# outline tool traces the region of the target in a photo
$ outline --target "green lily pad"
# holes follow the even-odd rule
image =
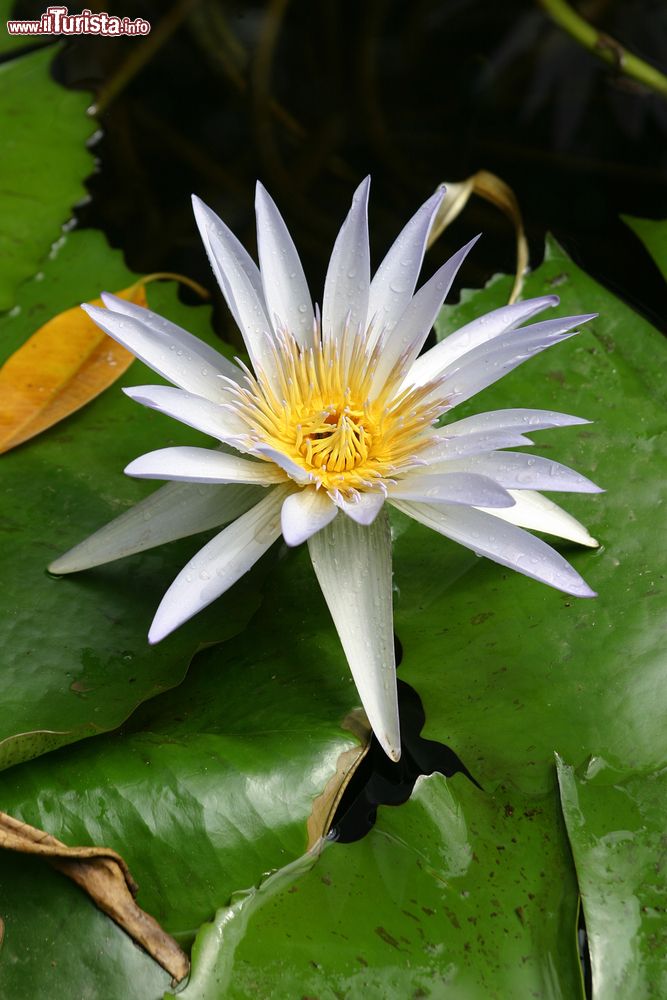
[[[622,217],[624,222],[632,229],[646,247],[665,278],[667,279],[667,226],[664,221],[631,217]]]
[[[651,325],[585,274],[553,243],[544,262],[526,281],[526,297],[557,291],[561,298],[560,315],[598,311],[601,315],[578,335],[528,362],[474,400],[474,411],[516,406],[533,406],[573,413],[595,421],[590,425],[536,434],[536,451],[586,473],[608,491],[602,496],[559,495],[558,501],[587,524],[602,546],[597,551],[556,544],[600,596],[580,601],[491,563],[407,520],[396,521],[395,581],[399,589],[394,621],[405,652],[400,675],[420,692],[426,712],[425,736],[450,744],[485,788],[510,779],[525,791],[543,792],[551,785],[554,749],[576,764],[595,753],[623,767],[659,768],[667,759],[664,622],[667,609],[667,550],[654,542],[667,532],[667,506],[660,500],[667,456],[667,343]],[[440,334],[507,300],[511,281],[502,277],[441,315]],[[462,415],[473,411],[473,404],[455,410]]]
[[[164,590],[202,541],[194,538],[70,578],[54,579],[45,572],[52,559],[151,491],[151,487],[122,475],[128,460],[159,446],[207,441],[187,427],[133,404],[116,384],[77,413],[35,439],[1,457],[0,534],[5,569],[0,597],[0,680],[4,693],[0,732],[0,766],[7,766],[77,739],[115,728],[145,699],[180,682],[195,651],[203,645],[229,637],[242,630],[258,606],[259,598],[253,575],[244,579],[223,601],[156,647],[148,647],[146,633]],[[136,280],[97,232],[83,232],[69,235],[55,257],[45,266],[44,277],[23,286],[18,308],[0,319],[1,361],[52,315],[99,294],[100,286],[119,291]],[[173,282],[149,288],[153,306],[208,338],[209,308],[187,308],[178,302]],[[157,381],[155,375],[136,361],[122,379],[123,385]]]
[[[352,845],[330,845],[315,866],[295,881],[283,874],[277,886],[267,883],[256,893],[241,897],[201,929],[194,952],[194,970],[183,1000],[215,1000],[223,996],[238,1000],[260,996],[364,997],[391,1000],[411,996],[440,998],[534,996],[553,998],[583,996],[574,928],[578,894],[566,845],[552,831],[562,825],[553,795],[529,799],[510,787],[500,787],[493,797],[480,791],[460,775],[448,782],[439,774],[419,781],[410,800],[403,807],[382,809],[376,826],[365,839]]]
[[[306,573],[307,553],[302,551],[295,566],[279,561],[270,595],[245,633],[198,655],[181,686],[143,705],[122,731],[67,747],[0,774],[0,797],[4,810],[72,844],[104,844],[122,853],[140,887],[138,902],[184,945],[189,945],[199,925],[239,888],[257,884],[268,870],[278,869],[302,855],[307,845],[309,820],[329,782],[334,782],[339,761],[354,760],[362,752],[357,738],[343,727],[356,695],[336,641],[331,634],[322,597],[310,594],[313,578]],[[50,944],[51,912],[60,913],[60,886],[51,879],[39,899],[50,917],[31,926],[30,968],[21,970],[21,952],[33,910],[12,895],[11,914],[21,932],[6,941],[0,956],[0,995],[12,995],[45,978],[55,951]],[[94,964],[106,936],[91,903],[89,921],[77,916],[80,970],[67,981],[55,970],[51,980],[55,994],[122,996],[104,986],[109,966]],[[158,991],[142,987],[124,997],[145,1000],[162,995],[167,983]],[[0,863],[0,898],[12,865]],[[38,891],[31,873],[23,887],[27,898]],[[311,821],[311,830],[320,831],[325,813]]]
[[[0,952],[0,989],[5,997],[55,998],[102,998],[110,1000],[157,1000],[170,985],[170,976],[89,900],[81,890],[41,859],[0,852],[0,912],[4,925],[3,943]]]
[[[667,946],[667,889],[662,871],[665,848],[665,803],[667,799],[667,772],[620,772],[596,756],[579,772],[557,759],[562,808],[573,854],[585,917],[590,951],[594,995],[610,1000],[656,998],[667,996],[667,968],[665,961]]]
[[[0,56],[4,56],[46,40],[43,36],[32,36],[10,35],[6,26],[7,22],[10,18],[15,19],[13,13],[16,6],[16,0],[0,0],[0,24],[2,27],[2,32],[0,35]]]
[[[198,657],[181,687],[141,706],[122,732],[79,743],[7,772],[0,779],[3,808],[71,843],[105,843],[124,854],[141,886],[139,901],[186,944],[200,921],[225,908],[199,935],[188,999],[269,995],[402,997],[412,995],[544,996],[568,1000],[582,994],[576,947],[576,880],[554,783],[553,749],[577,764],[596,752],[615,765],[656,770],[665,760],[661,578],[663,558],[653,541],[665,521],[657,490],[666,444],[664,343],[654,330],[552,247],[544,265],[529,278],[528,295],[556,289],[563,297],[562,313],[598,309],[603,316],[585,333],[524,366],[475,401],[475,409],[539,405],[595,418],[596,424],[539,434],[537,450],[596,477],[609,492],[602,497],[573,497],[565,503],[604,542],[601,551],[565,551],[601,597],[579,602],[492,564],[400,517],[395,518],[396,627],[405,653],[399,674],[418,690],[426,710],[426,737],[450,744],[486,789],[480,792],[461,777],[422,779],[406,806],[381,809],[375,830],[360,844],[331,846],[311,872],[297,867],[262,884],[261,873],[294,864],[306,847],[306,822],[314,801],[333,776],[339,755],[357,746],[340,723],[358,699],[304,551],[278,552],[262,608],[247,630]],[[500,279],[447,312],[441,322],[454,326],[507,300],[509,280]],[[68,423],[77,449],[91,432],[85,419],[109,398],[95,424],[107,443],[121,430],[112,405],[113,390]],[[103,466],[121,467],[123,444],[113,441],[95,468],[111,497],[124,481],[104,479]],[[147,580],[166,555],[159,551],[127,562]],[[0,984],[16,993],[15,952],[0,961]],[[62,548],[80,538],[74,488]],[[177,432],[172,421],[140,413],[162,435]],[[92,931],[82,954],[95,955],[100,939]],[[101,487],[92,481],[86,499],[100,505]],[[136,453],[167,442],[134,442]],[[82,600],[93,576],[81,577]],[[17,902],[16,921],[28,919]],[[33,446],[46,446],[55,429]]]
[[[92,172],[94,161],[85,144],[95,130],[94,122],[85,115],[90,98],[86,94],[66,90],[52,80],[49,71],[54,52],[50,46],[0,64],[0,157],[6,179],[0,192],[0,311],[11,308],[16,300],[16,289],[21,282],[33,276],[54,242],[61,236],[63,224],[71,217],[73,206],[85,196],[84,179]]]

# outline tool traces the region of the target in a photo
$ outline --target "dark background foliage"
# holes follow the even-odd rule
[[[77,210],[80,225],[102,228],[135,271],[176,270],[212,284],[192,218],[188,196],[193,190],[214,206],[248,246],[254,244],[253,183],[259,176],[277,199],[303,256],[315,298],[319,298],[328,254],[356,182],[369,171],[373,176],[372,235],[376,260],[406,218],[442,179],[460,180],[482,167],[497,173],[513,187],[523,208],[535,266],[540,261],[545,231],[550,230],[584,268],[664,327],[663,289],[655,266],[633,234],[618,220],[621,213],[658,218],[667,216],[667,103],[620,77],[554,26],[536,5],[516,0],[317,0],[275,0],[260,2],[115,0],[105,7],[112,13],[149,19],[153,29],[148,39],[84,37],[68,41],[54,71],[63,83],[97,93],[101,134],[94,147],[100,170],[89,182],[91,201]],[[596,0],[580,7],[585,16],[657,67],[667,62],[667,12],[659,0]],[[464,285],[480,285],[495,271],[513,269],[513,245],[508,222],[492,207],[475,200],[432,253],[429,268],[480,229],[485,235],[463,274]],[[16,14],[38,16],[45,4],[31,1],[16,4]],[[220,328],[233,336],[224,310],[219,311]]]

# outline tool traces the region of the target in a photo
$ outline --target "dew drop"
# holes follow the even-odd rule
[[[301,314],[305,314],[307,311],[308,306],[304,303],[303,303],[298,306],[298,310]]]

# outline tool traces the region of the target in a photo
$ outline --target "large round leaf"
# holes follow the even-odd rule
[[[667,889],[662,873],[665,850],[665,819],[667,796],[667,774],[664,769],[656,773],[622,771],[609,767],[603,758],[595,757],[577,772],[559,758],[558,773],[563,812],[574,858],[588,933],[594,996],[610,1000],[657,998],[667,995],[667,920]]]
[[[362,842],[330,846],[312,870],[273,889],[269,882],[257,892],[236,900],[199,933],[193,975],[182,1000],[284,996],[399,998],[411,996],[446,998],[516,997],[575,998],[582,993],[574,927],[578,897],[567,848],[552,832],[562,825],[553,796],[529,799],[509,787],[499,788],[493,797],[477,790],[461,775],[448,782],[438,775],[420,780],[410,801],[402,807],[383,810],[376,826]]]
[[[280,868],[300,856],[326,820],[327,808],[343,777],[363,751],[345,719],[357,697],[321,599],[302,551],[294,562],[282,559],[274,573],[272,593],[245,633],[200,654],[180,687],[144,705],[121,732],[69,746],[0,774],[0,797],[4,810],[72,844],[104,844],[122,853],[140,886],[138,901],[186,946],[201,923],[238,889],[255,886],[267,870]],[[37,884],[38,869],[22,864],[26,905],[15,895],[11,861],[0,853],[0,898],[12,898],[6,911],[18,929],[0,954],[0,993],[10,995],[46,978],[54,951],[48,943],[54,914],[61,913],[60,893],[70,896],[70,888],[49,877],[41,903],[45,920],[35,920],[30,900]],[[81,904],[77,908],[79,968],[51,972],[55,995],[121,997],[125,1000],[149,1000],[159,994],[140,984],[128,993],[124,978],[103,987],[110,972],[106,962],[95,968],[95,957],[107,938],[115,942],[116,928],[106,932],[91,902],[87,922]],[[20,958],[30,924],[33,937],[29,969],[22,968]]]
[[[0,732],[0,766],[11,764],[71,741],[116,727],[141,701],[181,681],[193,652],[205,643],[220,640],[241,630],[257,607],[259,597],[250,575],[215,607],[156,647],[149,647],[146,637],[152,616],[168,584],[202,541],[196,538],[82,574],[58,580],[47,576],[46,566],[58,555],[150,492],[152,487],[125,477],[121,470],[138,454],[163,445],[197,443],[197,432],[130,402],[117,384],[83,409],[39,437],[1,457],[0,528],[4,584],[0,592],[0,677],[4,693]],[[134,277],[126,270],[118,253],[110,251],[99,233],[85,232],[72,234],[45,268],[43,280],[27,283],[21,291],[20,307],[0,320],[0,361],[7,357],[41,324],[60,311],[99,294],[100,286],[117,290],[130,284]],[[152,286],[150,296],[155,307],[207,337],[209,309],[182,307],[172,286]],[[154,374],[136,361],[122,379],[125,385],[156,381]]]
[[[49,71],[54,52],[51,47],[19,56],[0,64],[0,160],[5,179],[0,187],[0,312],[14,306],[16,289],[21,282],[34,275],[50,247],[61,236],[63,224],[71,217],[73,206],[85,196],[83,181],[93,168],[93,158],[84,145],[95,129],[94,122],[85,115],[89,97],[85,94],[64,89],[52,80]]]
[[[667,601],[662,578],[667,571],[667,550],[656,542],[667,531],[667,506],[662,501],[667,445],[667,344],[655,329],[575,266],[559,248],[551,245],[545,263],[526,280],[526,296],[558,292],[563,315],[597,310],[601,315],[574,338],[526,363],[475,400],[475,410],[530,405],[577,414],[595,422],[590,425],[537,434],[536,450],[586,473],[608,491],[603,496],[559,497],[564,506],[589,525],[602,547],[592,551],[563,545],[564,553],[599,594],[593,601],[571,598],[483,559],[410,522],[396,523],[395,578],[399,591],[394,620],[405,651],[400,675],[420,692],[426,711],[426,735],[450,744],[487,788],[510,777],[522,789],[540,791],[550,787],[554,749],[576,764],[593,752],[625,766],[659,767],[667,758],[664,621]],[[440,333],[504,301],[510,284],[503,278],[443,314]]]

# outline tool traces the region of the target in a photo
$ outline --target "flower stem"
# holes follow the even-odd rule
[[[538,0],[539,4],[552,20],[572,37],[577,42],[620,73],[636,81],[667,99],[667,77],[656,68],[626,50],[621,43],[593,26],[570,7],[566,0]]]

